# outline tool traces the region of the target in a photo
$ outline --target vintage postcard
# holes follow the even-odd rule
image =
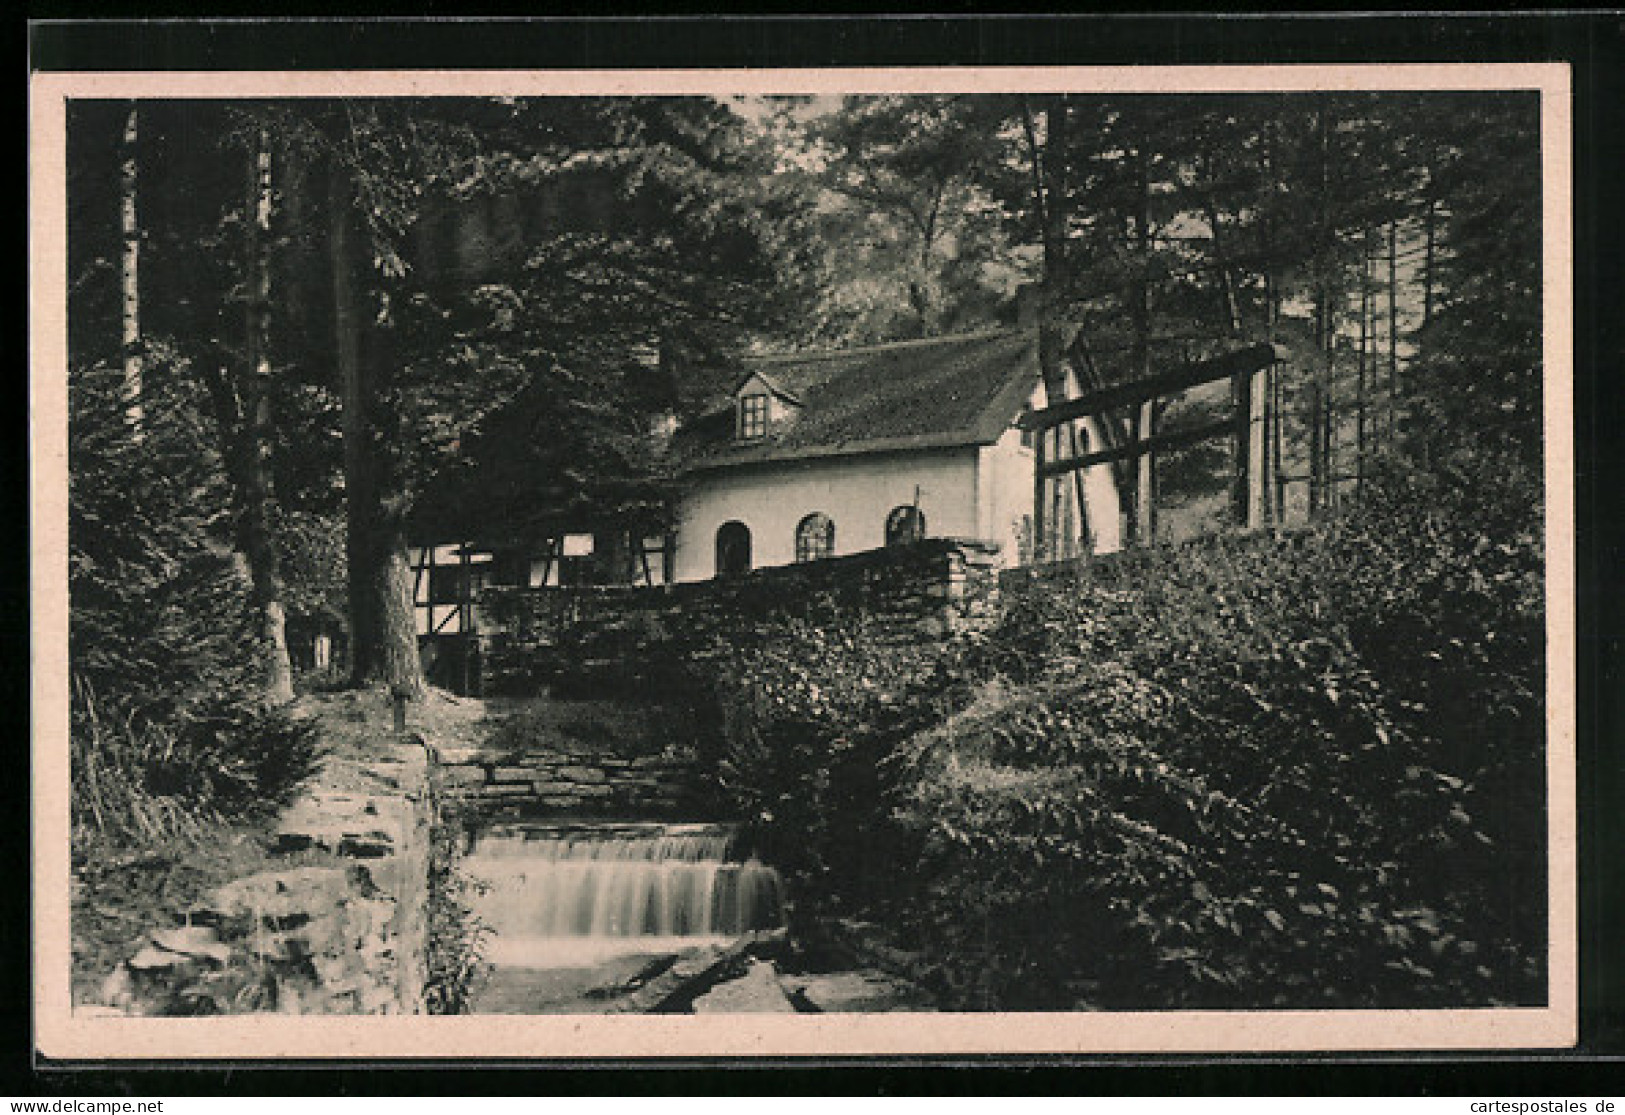
[[[30,86],[34,1011],[37,1052],[50,1059],[651,1059],[1550,1049],[1577,1041],[1571,80],[1563,64],[1195,67],[33,74]]]

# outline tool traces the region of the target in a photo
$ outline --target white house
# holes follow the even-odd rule
[[[1111,465],[1099,464],[1035,482],[1036,437],[1045,437],[1044,460],[1055,462],[1103,448],[1093,420],[1085,418],[1038,434],[1020,428],[1023,415],[1046,404],[1034,328],[1020,328],[839,350],[748,358],[731,391],[717,397],[713,407],[675,432],[683,492],[669,536],[622,540],[585,534],[550,535],[510,549],[480,543],[413,547],[414,593],[419,634],[457,636],[468,630],[472,601],[486,584],[572,585],[616,571],[614,579],[655,586],[864,551],[923,537],[955,537],[997,543],[1000,564],[1015,565],[1118,550],[1122,539],[1118,493]],[[1034,538],[1034,509],[1041,498],[1042,537]],[[1069,372],[1067,396],[1079,393]]]
[[[1035,435],[1017,427],[1021,416],[1045,401],[1034,329],[1016,329],[824,352],[754,358],[726,402],[678,433],[684,490],[676,528],[672,580],[683,581],[867,550],[924,536],[972,538],[997,543],[1005,565],[1119,549],[1121,535],[1116,484],[1109,464],[1035,483]],[[1047,431],[1046,459],[1058,460],[1100,448],[1091,422]],[[1034,505],[1045,499],[1046,538],[1033,539]]]

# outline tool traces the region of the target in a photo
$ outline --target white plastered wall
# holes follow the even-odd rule
[[[821,511],[835,522],[835,555],[843,555],[881,547],[885,540],[885,519],[893,508],[918,501],[930,536],[985,537],[983,520],[978,513],[978,446],[962,448],[854,456],[779,463],[697,474],[690,479],[679,517],[675,570],[677,581],[705,580],[715,575],[715,535],[722,523],[738,519],[751,530],[753,568],[789,564],[795,559],[795,529],[805,515]]]

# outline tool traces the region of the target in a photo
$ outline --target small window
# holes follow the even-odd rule
[[[759,439],[766,436],[768,423],[768,395],[760,393],[741,396],[739,407],[739,437],[743,439]]]
[[[885,525],[885,545],[890,546],[905,545],[919,540],[925,537],[925,522],[923,514],[918,507],[911,505],[902,505],[893,509],[887,517]]]
[[[801,520],[796,529],[796,562],[808,562],[830,557],[834,551],[835,529],[833,521],[824,513],[812,513]]]
[[[716,535],[716,571],[719,576],[743,573],[750,570],[752,559],[751,533],[746,525],[738,521],[729,521],[720,526]]]

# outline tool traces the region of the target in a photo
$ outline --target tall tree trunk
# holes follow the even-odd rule
[[[1360,315],[1358,341],[1356,397],[1355,491],[1357,495],[1363,491],[1368,440],[1367,413],[1368,378],[1370,370],[1373,300],[1371,286],[1371,234],[1369,228],[1362,237],[1360,280]]]
[[[140,439],[143,420],[143,359],[141,348],[139,273],[141,232],[139,223],[138,192],[139,109],[137,102],[131,102],[122,134],[120,168],[120,211],[122,242],[120,271],[124,406],[126,421],[134,438]]]
[[[1069,105],[1064,95],[1053,98],[1046,113],[1046,157],[1043,161],[1045,280],[1040,325],[1040,359],[1048,402],[1053,405],[1064,397],[1066,359],[1073,338],[1064,326],[1070,205],[1066,147]],[[1057,546],[1053,548],[1058,558],[1072,555],[1076,538],[1070,513],[1054,518]],[[1079,516],[1088,524],[1083,470],[1073,471],[1072,495]],[[1068,422],[1065,431],[1073,457],[1081,454],[1076,420]],[[1057,459],[1063,433],[1056,431]],[[1057,489],[1064,494],[1064,481],[1057,479]]]
[[[1151,346],[1150,217],[1150,194],[1149,171],[1143,146],[1137,146],[1131,154],[1136,184],[1134,221],[1136,258],[1129,291],[1132,332],[1131,359],[1136,380],[1150,379],[1152,372]],[[1156,462],[1154,453],[1144,452],[1136,456],[1137,471],[1131,537],[1133,544],[1153,544],[1156,537]],[[1143,440],[1155,435],[1156,400],[1147,400],[1141,405],[1137,425],[1137,436]]]
[[[948,186],[947,181],[935,180],[932,196],[923,215],[915,214],[915,224],[921,241],[914,262],[915,277],[909,283],[910,302],[918,320],[920,337],[932,337],[940,327],[941,306],[934,259],[938,225]]]
[[[272,198],[271,155],[268,135],[261,130],[250,171],[245,272],[246,341],[245,354],[247,368],[244,413],[246,427],[238,432],[243,443],[242,472],[236,485],[242,502],[238,539],[240,551],[248,561],[252,600],[260,622],[268,699],[280,703],[293,699],[292,671],[287,642],[280,557],[271,525],[270,506],[272,498],[268,458],[272,429],[269,384],[271,372],[268,343],[270,285],[268,251]]]
[[[1243,333],[1243,324],[1233,271],[1226,251],[1219,211],[1212,192],[1218,188],[1212,154],[1202,156],[1208,184],[1201,196],[1203,211],[1209,227],[1212,261],[1220,285],[1223,307],[1231,338],[1240,338]]]
[[[1323,396],[1326,319],[1323,290],[1318,290],[1315,311],[1316,367],[1311,370],[1305,407],[1305,414],[1309,435],[1309,481],[1307,510],[1311,519],[1317,517],[1324,507],[1326,496],[1326,453],[1323,418]]]
[[[1066,272],[1067,194],[1065,146],[1068,106],[1063,96],[1049,97],[1045,110],[1045,138],[1040,146],[1031,112],[1024,103],[1024,123],[1029,146],[1034,196],[1040,218],[1043,252],[1043,270],[1039,319],[1039,359],[1049,405],[1060,403],[1065,395],[1063,363],[1065,346],[1062,324]]]
[[[1065,359],[1068,340],[1063,327],[1067,260],[1068,190],[1065,147],[1069,107],[1063,95],[1048,98],[1044,111],[1045,135],[1041,146],[1030,106],[1023,99],[1023,123],[1029,149],[1031,178],[1035,207],[1039,215],[1043,252],[1043,269],[1038,317],[1039,360],[1047,405],[1056,405],[1065,399]],[[1034,561],[1061,556],[1064,543],[1061,516],[1038,507],[1035,514]],[[1040,481],[1035,488],[1040,503],[1050,498],[1050,493],[1063,491],[1061,480]],[[1052,432],[1058,455],[1061,435],[1058,430]],[[1052,431],[1039,431],[1040,438],[1051,438]]]
[[[1267,378],[1269,397],[1267,413],[1269,471],[1273,493],[1271,500],[1271,518],[1278,527],[1284,523],[1286,506],[1286,481],[1284,465],[1284,438],[1285,396],[1282,364],[1270,367]],[[1272,342],[1276,340],[1280,306],[1274,226],[1268,199],[1260,199],[1260,255],[1263,261],[1265,333]],[[1259,159],[1260,181],[1266,190],[1275,180],[1275,127],[1272,120],[1262,121]]]
[[[369,582],[377,613],[375,628],[378,633],[377,644],[371,651],[364,680],[384,683],[416,699],[425,695],[426,687],[417,642],[413,587],[404,516],[393,511],[380,513],[375,542],[376,567],[370,571]]]
[[[373,499],[367,466],[369,455],[366,445],[370,425],[363,415],[367,397],[361,364],[359,332],[362,327],[355,304],[351,239],[351,186],[345,169],[335,156],[329,169],[329,252],[332,277],[336,364],[340,382],[342,443],[346,518],[347,598],[349,609],[352,680],[359,685],[366,679],[362,661],[370,652],[363,649],[376,645],[375,609],[369,606],[365,571],[371,567],[369,508]]]
[[[1233,273],[1224,249],[1217,210],[1210,198],[1205,204],[1206,212],[1212,230],[1211,241],[1214,263],[1220,282],[1224,308],[1231,338],[1240,338],[1243,334],[1243,322]]]
[[[1433,319],[1436,287],[1436,239],[1437,199],[1433,194],[1434,184],[1431,164],[1428,169],[1427,195],[1424,205],[1424,234],[1423,287],[1421,331],[1425,336]],[[1402,419],[1408,429],[1414,429],[1409,412],[1409,401],[1419,388],[1412,380],[1414,373],[1409,367],[1400,384]],[[1431,431],[1417,430],[1418,435],[1415,446],[1425,469],[1430,459]]]
[[[1045,136],[1040,144],[1033,107],[1025,96],[1021,102],[1021,120],[1029,154],[1030,186],[1034,210],[1038,214],[1043,250],[1043,274],[1039,320],[1039,355],[1047,403],[1053,405],[1065,399],[1067,358],[1080,355],[1084,366],[1074,369],[1087,390],[1106,386],[1081,342],[1065,325],[1068,260],[1070,193],[1066,145],[1070,123],[1070,105],[1064,94],[1048,98],[1043,110]],[[1118,414],[1104,413],[1095,416],[1096,428],[1111,448],[1121,447],[1131,439],[1129,422]],[[1120,460],[1111,464],[1119,491],[1123,491],[1131,480],[1131,464]],[[1081,471],[1074,473],[1074,497],[1087,525],[1084,476]],[[1076,423],[1068,423],[1073,454],[1080,449]],[[1049,540],[1034,537],[1035,561]],[[1041,507],[1034,523],[1045,522]],[[1060,525],[1058,519],[1051,524],[1052,530]]]
[[[360,688],[381,683],[415,698],[424,695],[425,687],[417,646],[410,565],[407,555],[403,500],[392,496],[378,425],[373,347],[363,335],[367,319],[357,308],[354,271],[352,185],[342,161],[335,156],[329,170],[329,245],[333,284],[336,351],[341,390],[347,533],[348,585],[352,684]]]
[[[1398,279],[1397,262],[1397,221],[1390,220],[1387,231],[1387,414],[1387,441],[1391,447],[1397,435],[1398,381],[1398,364],[1397,341],[1398,337],[1397,292]]]
[[[1329,108],[1322,96],[1316,115],[1316,134],[1318,162],[1315,227],[1315,310],[1317,359],[1311,383],[1308,409],[1310,428],[1310,471],[1309,512],[1313,518],[1329,507],[1332,500],[1331,392],[1333,388],[1336,323],[1333,303],[1332,274],[1334,247],[1329,208],[1330,170],[1330,139]]]
[[[1424,330],[1431,324],[1434,305],[1436,250],[1436,203],[1434,198],[1429,196],[1426,201],[1424,211],[1425,240],[1423,274],[1423,309],[1421,326]]]

